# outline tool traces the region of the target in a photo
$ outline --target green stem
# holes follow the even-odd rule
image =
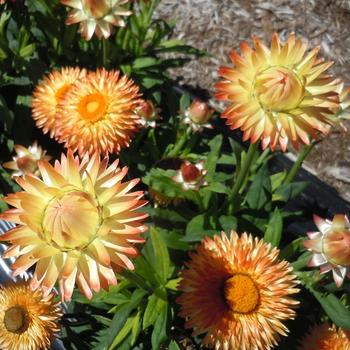
[[[284,181],[284,184],[290,184],[294,179],[296,175],[302,166],[303,162],[305,159],[309,154],[313,148],[316,143],[316,142],[311,143],[311,144],[304,147],[299,154],[297,159],[289,171]]]
[[[233,206],[232,203],[235,196],[240,192],[241,188],[245,182],[246,177],[248,174],[253,160],[255,155],[258,143],[253,143],[255,144],[250,144],[246,157],[239,172],[238,177],[233,187],[231,192],[229,194],[227,200],[229,204],[229,214],[232,214],[233,210]]]
[[[179,138],[175,144],[173,149],[168,153],[168,157],[176,157],[179,153],[183,147],[186,143],[188,139],[189,133],[190,133],[188,128],[188,130],[182,134],[180,138]]]

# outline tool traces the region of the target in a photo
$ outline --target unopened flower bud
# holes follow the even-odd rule
[[[207,123],[214,112],[214,109],[209,108],[208,104],[199,100],[194,100],[189,108],[187,109],[186,114],[193,122],[199,124],[203,124]]]

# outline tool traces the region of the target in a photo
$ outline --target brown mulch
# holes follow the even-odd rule
[[[294,32],[309,42],[310,46],[321,45],[321,56],[334,61],[333,72],[344,80],[346,84],[350,85],[350,0],[195,0],[162,0],[158,10],[158,16],[167,20],[176,19],[176,27],[174,36],[183,39],[189,44],[208,52],[209,56],[201,58],[188,64],[183,68],[172,71],[174,75],[182,78],[182,83],[203,88],[213,92],[213,84],[218,78],[217,71],[219,66],[231,64],[227,55],[232,49],[239,50],[239,43],[244,40],[251,44],[251,35],[257,35],[269,44],[272,31],[278,32],[284,40],[290,32]],[[350,161],[347,156],[350,149],[350,134],[335,130],[332,134],[315,147],[308,160],[307,166],[313,173],[336,188],[344,199],[350,201]],[[350,121],[345,123],[350,131]]]

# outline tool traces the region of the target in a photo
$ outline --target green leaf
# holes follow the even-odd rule
[[[214,175],[221,147],[223,139],[222,135],[217,135],[216,137],[209,142],[210,151],[208,155],[207,160],[205,163],[205,168],[206,168],[208,172],[207,173],[208,178],[210,178]]]
[[[228,189],[227,185],[226,187],[223,183],[218,182],[214,182],[207,186],[206,189],[211,191],[217,193],[227,194],[229,189]]]
[[[120,331],[124,326],[130,314],[139,304],[143,298],[146,294],[144,290],[137,289],[132,295],[130,299],[129,303],[122,305],[115,314],[109,327],[102,330],[99,334],[98,339],[98,343],[94,346],[94,350],[106,350],[113,342]]]
[[[259,170],[253,180],[253,182],[249,189],[247,194],[246,199],[250,208],[255,209],[260,209],[264,207],[266,203],[270,200],[271,194],[270,196],[271,190],[271,184],[267,164],[264,164]]]
[[[162,343],[166,341],[167,337],[167,321],[168,311],[167,304],[163,309],[156,321],[153,331],[151,336],[152,350],[159,350]]]
[[[236,230],[237,228],[237,218],[232,216],[227,216],[223,215],[219,217],[219,223],[221,224],[223,231],[227,232],[227,233],[231,231],[232,230]]]
[[[139,58],[135,59],[132,65],[132,68],[135,69],[142,69],[148,67],[154,66],[155,65],[159,65],[159,63],[158,59],[151,57],[141,57],[143,58]]]
[[[161,298],[160,299],[157,295],[153,294],[149,297],[148,302],[144,313],[142,327],[143,330],[152,325],[155,323],[159,315],[162,311],[164,307],[166,307],[167,303],[168,302]]]
[[[169,345],[169,350],[181,350],[179,346],[176,341],[172,340]]]
[[[186,92],[184,92],[181,97],[180,100],[180,111],[184,111],[190,106],[191,100],[190,95]]]
[[[183,241],[188,242],[192,242],[199,241],[207,235],[211,236],[214,231],[213,230],[209,230],[205,228],[206,224],[206,216],[202,214],[201,214],[192,218],[187,225],[186,230],[186,235],[183,239]]]
[[[170,268],[170,260],[168,250],[166,245],[162,237],[155,228],[153,225],[150,230],[150,235],[152,244],[154,251],[155,260],[157,273],[161,278],[162,282],[165,284],[168,279]]]
[[[280,172],[272,175],[270,176],[271,182],[272,192],[275,192],[278,187],[282,184],[286,176],[286,172],[284,171],[285,172]]]
[[[296,182],[288,184],[284,184],[278,187],[276,191],[274,193],[272,199],[274,201],[280,201],[287,202],[296,197],[301,193],[302,193],[309,183],[305,181],[306,182]]]
[[[323,294],[317,291],[312,287],[307,288],[311,291],[331,320],[339,327],[345,329],[350,330],[350,310],[333,294]]]
[[[132,335],[131,340],[131,345],[134,345],[140,332],[141,328],[141,323],[140,321],[141,313],[142,312],[138,311],[135,318],[132,326],[131,335]]]
[[[295,271],[301,270],[302,268],[306,267],[308,262],[310,259],[310,253],[308,252],[304,252],[297,260],[291,263],[291,265]]]
[[[274,246],[278,248],[282,235],[283,223],[283,219],[281,214],[278,208],[275,208],[274,212],[270,215],[270,218],[264,237],[265,242],[270,243]]]
[[[113,342],[109,348],[109,350],[113,350],[114,349],[125,339],[132,329],[136,316],[135,314],[134,316],[130,316],[126,321],[124,325],[115,338]]]
[[[280,259],[288,259],[298,252],[299,252],[302,246],[302,242],[306,239],[302,237],[296,239],[282,249],[281,250],[279,255]]]

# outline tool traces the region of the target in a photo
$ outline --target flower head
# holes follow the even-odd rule
[[[140,234],[147,229],[142,222],[148,215],[135,211],[147,202],[140,199],[143,195],[143,191],[129,192],[137,184],[138,179],[122,183],[121,181],[127,173],[127,168],[118,168],[118,159],[108,167],[108,157],[101,160],[95,153],[90,159],[87,155],[80,161],[69,152],[67,156],[61,155],[61,162],[56,161],[54,168],[45,160],[39,161],[39,168],[43,181],[31,174],[16,179],[24,191],[11,194],[4,200],[14,207],[0,216],[19,225],[0,237],[0,241],[9,241],[11,245],[4,254],[4,258],[13,257],[17,258],[12,267],[15,277],[37,263],[31,285],[34,290],[41,285],[46,296],[50,291],[58,279],[63,300],[70,300],[75,282],[88,298],[92,298],[92,290],[97,292],[102,288],[107,289],[110,284],[116,284],[115,271],[120,268],[133,269],[133,264],[130,259],[139,253],[134,244],[144,242]]]
[[[135,112],[141,119],[141,124],[148,127],[155,128],[156,124],[156,120],[159,119],[159,115],[160,109],[156,107],[155,106],[152,101],[148,100],[142,100],[139,105],[135,110]]]
[[[32,115],[38,128],[43,128],[44,134],[49,132],[51,137],[57,137],[57,131],[56,124],[59,117],[57,109],[58,104],[60,103],[67,92],[75,81],[86,76],[86,70],[78,68],[66,67],[54,71],[44,78],[42,82],[37,86],[33,94],[32,109]]]
[[[281,44],[278,35],[274,32],[270,50],[254,36],[254,49],[250,48],[246,42],[241,43],[242,57],[233,51],[230,56],[235,68],[224,67],[220,69],[219,74],[225,79],[216,84],[217,91],[216,95],[218,99],[230,101],[231,105],[226,109],[222,115],[231,129],[240,128],[244,133],[244,140],[250,139],[253,144],[261,138],[263,150],[269,145],[273,151],[278,144],[284,152],[289,142],[298,150],[299,144],[309,144],[311,139],[317,139],[320,133],[326,135],[337,120],[335,116],[340,106],[341,81],[323,73],[333,64],[316,57],[320,48],[315,48],[305,55],[308,46],[291,34],[285,44]]]
[[[84,80],[77,80],[61,101],[58,107],[60,117],[57,121],[56,125],[58,130],[58,141],[64,143],[66,147],[78,152],[81,157],[87,152],[91,155],[96,151],[104,155],[111,153],[119,152],[123,148],[128,146],[134,133],[139,129],[140,118],[133,112],[140,102],[139,98],[139,88],[133,81],[125,76],[120,76],[119,71],[108,71],[101,69],[96,72],[89,72],[86,76]]]
[[[309,331],[309,333],[304,336],[299,345],[298,350],[350,350],[350,332],[340,329],[342,328],[336,329],[335,325],[331,326],[325,322],[324,324],[314,325]]]
[[[188,161],[184,161],[174,177],[172,179],[176,182],[180,184],[184,190],[190,190],[188,189],[197,190],[206,184],[204,177],[208,171],[204,167],[204,161],[201,161],[196,164],[192,164],[192,163]]]
[[[346,275],[350,278],[350,225],[348,219],[345,215],[335,215],[333,221],[325,220],[315,215],[314,216],[314,221],[320,232],[309,232],[307,236],[311,239],[304,241],[304,246],[308,249],[313,252],[313,256],[309,262],[309,266],[320,266],[321,273],[325,273],[332,270],[335,283],[339,287],[342,285]]]
[[[69,14],[66,23],[68,25],[80,22],[80,32],[85,40],[90,40],[94,33],[99,39],[103,38],[107,39],[112,33],[113,26],[124,27],[125,23],[121,16],[129,16],[132,12],[120,6],[128,3],[129,0],[61,0],[62,4],[72,7],[73,9]]]
[[[190,255],[191,259],[187,264],[187,269],[183,271],[179,288],[183,293],[177,300],[181,306],[180,315],[187,320],[185,326],[194,329],[193,336],[206,333],[203,344],[218,350],[248,350],[252,349],[261,350],[269,349],[277,343],[278,335],[286,335],[288,330],[282,322],[289,319],[293,319],[295,315],[294,307],[299,303],[290,297],[298,291],[296,278],[288,262],[284,261],[278,261],[279,250],[245,233],[239,237],[236,232],[231,232],[229,239],[223,232],[221,237],[217,236],[213,239],[205,238],[195,252]]]
[[[199,100],[194,100],[190,106],[185,112],[183,122],[190,125],[194,132],[200,131],[204,128],[212,128],[211,123],[207,123],[214,113],[214,109],[209,108],[208,104]]]
[[[59,304],[53,301],[54,294],[50,294],[45,297],[40,289],[32,291],[28,283],[21,282],[5,286],[0,286],[0,345],[1,349],[12,350],[26,350],[49,349],[51,341],[59,330],[58,320],[62,314]]]
[[[38,161],[42,159],[45,160],[50,160],[51,156],[46,156],[46,151],[41,148],[35,141],[33,144],[27,148],[21,145],[15,145],[14,148],[16,152],[16,156],[13,157],[13,161],[7,162],[3,164],[4,167],[9,169],[14,170],[12,176],[21,176],[28,173],[32,173],[38,176],[39,172],[38,165]]]

